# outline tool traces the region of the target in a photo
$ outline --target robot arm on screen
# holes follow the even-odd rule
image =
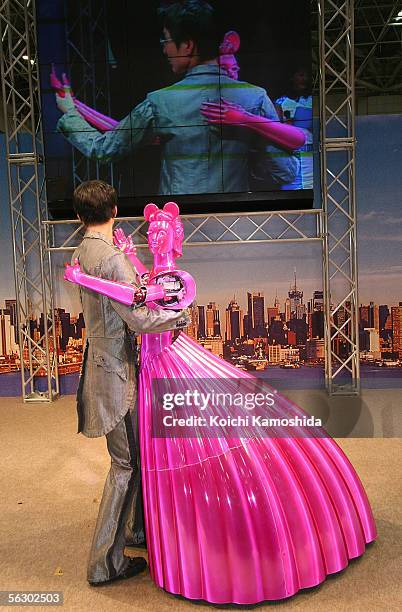
[[[77,99],[73,94],[70,81],[65,73],[63,73],[61,82],[57,76],[54,64],[52,64],[52,69],[50,75],[50,83],[57,96],[62,99],[70,94],[75,107],[80,114],[87,122],[101,132],[112,131],[120,122],[95,110]],[[236,78],[239,70],[234,54],[238,49],[240,45],[240,38],[236,32],[232,31],[226,33],[223,41],[220,47],[220,59],[221,65],[225,72],[231,77]],[[160,144],[160,139],[156,138],[153,144]],[[68,111],[68,102],[65,108],[60,110]],[[63,106],[63,102],[61,100],[58,107]]]
[[[240,126],[253,131],[257,133],[270,142],[282,148],[292,151],[297,150],[305,144],[306,137],[303,131],[299,128],[248,112],[242,106],[223,99],[219,102],[206,102],[201,105],[201,114],[207,119],[209,124],[223,124]]]
[[[63,99],[70,95],[75,107],[82,117],[91,125],[101,132],[112,131],[119,123],[119,121],[105,115],[86,105],[75,97],[72,92],[70,82],[65,73],[63,73],[61,82],[58,78],[55,71],[54,65],[52,65],[52,70],[50,74],[50,80],[51,86],[54,90],[59,98]]]

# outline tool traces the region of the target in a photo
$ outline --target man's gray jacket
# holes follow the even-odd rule
[[[168,330],[182,328],[188,325],[189,319],[185,311],[177,312],[159,309],[152,310],[145,306],[134,308],[122,304],[86,288],[80,287],[80,295],[86,327],[86,345],[77,397],[78,431],[89,437],[99,437],[113,430],[127,412],[134,409],[136,398],[135,349],[132,332],[139,333],[157,333]],[[86,273],[103,278],[131,283],[138,285],[136,272],[129,260],[103,233],[88,231],[79,247],[75,251],[72,259],[79,259],[81,270]]]

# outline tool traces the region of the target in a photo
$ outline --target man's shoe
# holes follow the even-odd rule
[[[147,566],[146,558],[140,557],[130,558],[128,565],[124,571],[124,572],[105,581],[98,582],[94,582],[88,581],[91,586],[100,586],[108,584],[118,580],[127,579],[132,577],[144,571]]]

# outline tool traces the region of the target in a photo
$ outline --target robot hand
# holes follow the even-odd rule
[[[79,263],[78,259],[75,259],[73,265],[66,263],[65,262],[64,280],[68,281],[75,284],[80,284],[80,275],[82,274]]]
[[[223,99],[219,102],[206,102],[201,105],[201,114],[207,119],[209,124],[215,124],[220,123],[232,125],[240,125],[252,121],[253,115],[249,113],[241,106]]]
[[[66,113],[71,110],[76,108],[74,100],[71,89],[71,85],[69,80],[65,73],[62,74],[62,83],[58,78],[56,74],[54,65],[52,65],[52,70],[50,74],[50,81],[51,87],[55,90],[56,94],[56,100],[57,106],[62,113]]]
[[[146,283],[148,280],[149,271],[146,267],[136,255],[136,248],[132,240],[131,236],[126,237],[123,230],[119,227],[114,233],[114,243],[130,260],[132,264],[135,268],[143,283]]]
[[[125,233],[121,228],[117,228],[113,234],[113,242],[121,251],[127,255],[136,255],[136,248],[134,244],[131,235],[126,237]]]
[[[66,74],[64,72],[62,75],[62,83],[58,78],[56,73],[54,64],[52,64],[52,69],[50,75],[50,84],[53,89],[62,97],[64,97],[65,93],[70,93],[72,96],[73,94],[71,87],[71,84]]]
[[[156,276],[151,278],[149,285],[147,287],[152,286],[163,287],[164,293],[163,299],[159,299],[153,298],[155,303],[165,309],[182,309],[186,308],[192,304],[195,298],[196,290],[195,282],[192,276],[187,272],[180,270],[175,270],[170,272],[164,272]]]

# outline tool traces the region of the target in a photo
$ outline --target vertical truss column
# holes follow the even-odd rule
[[[321,180],[323,204],[324,242],[324,285],[326,296],[326,338],[326,376],[329,394],[359,394],[358,296],[357,277],[355,179],[355,107],[354,84],[354,0],[318,0],[320,47],[320,78]]]
[[[74,6],[66,0],[65,6],[68,67],[66,71],[70,74],[74,91],[77,98],[99,111],[111,116],[109,67],[111,51],[108,40],[106,4],[105,0],[82,0]],[[72,148],[73,164],[73,181],[74,187],[86,180],[98,178],[113,184],[113,164],[101,164],[84,156],[76,148]]]
[[[47,207],[43,165],[42,160],[43,145],[41,125],[39,74],[37,54],[35,4],[34,0],[0,0],[1,73],[4,107],[6,150],[10,213],[11,217],[20,354],[21,358],[22,396],[25,401],[52,401],[59,392],[58,379],[51,265],[49,254],[45,251],[42,221],[47,219]],[[39,316],[39,331],[35,322]],[[43,381],[39,391],[39,378]]]

